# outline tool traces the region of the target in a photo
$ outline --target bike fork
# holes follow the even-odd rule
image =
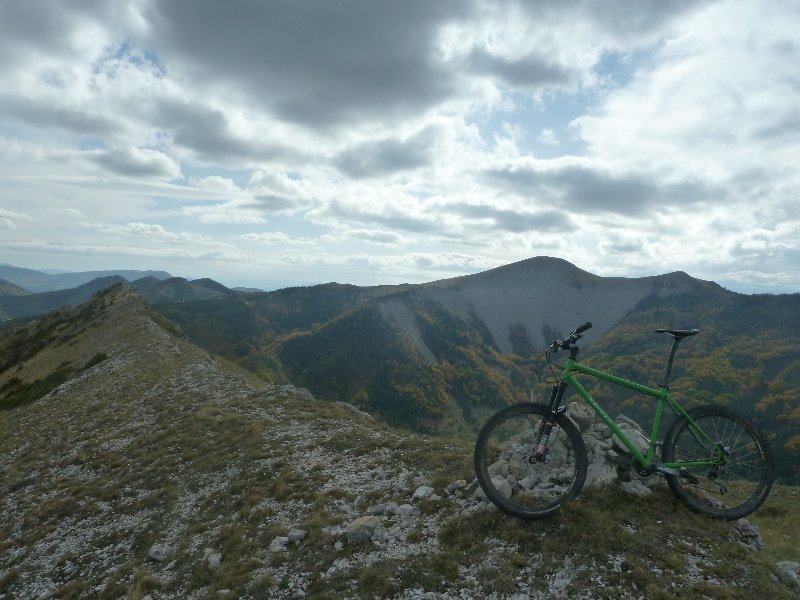
[[[557,425],[554,418],[559,411],[558,408],[565,390],[565,384],[561,383],[552,387],[548,407],[549,408],[548,415],[542,422],[537,433],[536,439],[533,445],[534,452],[529,456],[529,463],[542,462],[546,462],[549,452],[548,442],[552,431]]]

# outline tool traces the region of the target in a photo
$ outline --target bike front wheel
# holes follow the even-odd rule
[[[587,472],[587,458],[584,443],[576,426],[563,414],[551,415],[546,405],[527,403],[511,406],[496,413],[481,430],[477,439],[474,454],[474,462],[477,479],[488,499],[505,512],[522,519],[537,519],[549,516],[565,503],[577,496],[584,484]],[[537,449],[538,437],[549,417],[553,426],[545,446]]]
[[[690,463],[694,461],[712,461],[717,464],[689,465],[680,468],[680,475],[667,475],[666,479],[672,491],[694,511],[724,519],[739,519],[755,511],[767,498],[774,478],[774,468],[769,446],[763,435],[749,420],[729,408],[720,406],[700,406],[686,412],[714,443],[712,448],[690,425],[689,419],[680,418],[672,425],[665,438],[662,454],[664,463]]]

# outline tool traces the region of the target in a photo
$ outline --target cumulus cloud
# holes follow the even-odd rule
[[[329,127],[338,123],[393,114],[399,117],[422,110],[454,92],[454,74],[438,62],[434,52],[438,30],[443,24],[464,16],[471,10],[470,3],[452,1],[434,2],[419,1],[397,2],[388,0],[366,3],[351,1],[331,3],[308,0],[289,4],[249,0],[232,9],[213,0],[180,0],[176,2],[149,4],[144,14],[151,28],[146,42],[157,50],[167,62],[179,65],[194,80],[213,86],[229,84],[255,98],[263,107],[283,119],[318,127]]]
[[[474,0],[345,2],[244,0],[234,6],[210,0],[79,2],[12,0],[0,3],[0,62],[5,84],[0,93],[0,225],[7,243],[53,238],[93,256],[101,243],[80,235],[107,236],[108,247],[196,248],[196,256],[234,255],[238,246],[270,245],[269,269],[285,264],[340,266],[342,276],[361,276],[357,264],[371,264],[373,273],[399,273],[422,280],[542,253],[562,255],[595,272],[684,269],[713,279],[713,272],[798,274],[797,232],[775,224],[798,222],[800,98],[796,72],[800,54],[795,31],[800,11],[795,2],[773,3],[767,11],[758,0],[660,1],[587,3],[581,0],[505,1]],[[103,221],[104,228],[62,227],[70,209]],[[558,234],[567,228],[577,233],[568,249]]]
[[[174,179],[181,176],[180,166],[173,159],[162,152],[155,150],[143,148],[118,148],[113,150],[95,152],[92,158],[96,164],[118,175],[129,177],[137,177],[169,179]]]
[[[436,140],[436,132],[432,129],[427,129],[413,135],[406,139],[387,139],[363,143],[349,148],[342,152],[334,159],[333,164],[346,174],[356,178],[383,176],[411,170],[431,164],[433,160]]]
[[[646,174],[634,171],[629,173],[616,173],[609,169],[587,162],[583,164],[570,164],[565,166],[540,168],[528,166],[498,168],[486,172],[486,178],[507,192],[515,195],[535,198],[543,205],[560,206],[565,212],[578,209],[590,212],[645,215],[655,209],[663,209],[669,206],[685,206],[713,198],[712,192],[707,184],[701,181],[691,181],[671,183],[657,181]]]

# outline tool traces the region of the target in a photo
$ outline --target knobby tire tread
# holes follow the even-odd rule
[[[705,405],[688,410],[687,414],[695,421],[704,417],[717,417],[735,422],[746,431],[757,444],[760,451],[761,476],[755,489],[745,501],[738,505],[724,508],[715,507],[697,500],[687,490],[688,482],[684,482],[680,476],[666,475],[667,483],[674,494],[683,501],[694,511],[716,518],[733,520],[745,517],[758,509],[768,496],[774,477],[774,465],[770,446],[763,434],[754,424],[741,414],[727,407],[714,405]],[[665,437],[662,452],[662,458],[665,463],[676,462],[674,453],[676,440],[689,422],[684,418],[678,418],[671,426]]]
[[[586,449],[581,434],[571,420],[563,413],[555,415],[553,420],[569,438],[575,453],[575,461],[576,477],[568,492],[553,503],[535,510],[525,509],[514,503],[508,501],[495,489],[483,459],[486,444],[494,430],[509,418],[525,414],[535,414],[545,417],[550,413],[547,405],[533,403],[523,403],[510,406],[494,414],[481,430],[476,441],[474,453],[474,466],[478,482],[489,500],[506,513],[524,520],[530,520],[547,518],[568,502],[576,498],[584,485],[588,469]]]

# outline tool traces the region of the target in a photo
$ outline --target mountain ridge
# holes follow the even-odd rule
[[[32,293],[39,293],[65,290],[87,284],[96,279],[118,276],[130,281],[150,276],[160,279],[166,279],[172,277],[169,273],[162,271],[115,270],[97,271],[73,272],[50,274],[32,269],[21,268],[5,264],[0,264],[0,277]]]
[[[79,368],[41,396],[0,412],[0,594],[16,597],[165,599],[202,598],[326,598],[411,600],[419,597],[512,599],[520,597],[601,598],[737,595],[790,599],[798,588],[790,576],[800,559],[795,543],[780,536],[800,508],[798,491],[779,486],[742,535],[733,524],[710,520],[690,512],[661,486],[639,497],[618,486],[588,490],[552,519],[527,528],[484,503],[474,490],[469,441],[428,437],[387,428],[346,407],[319,400],[293,384],[271,385],[196,346],[124,284],[100,291],[79,307],[63,309],[40,320],[0,329],[0,389],[14,376],[29,385],[66,362]],[[753,551],[757,536],[763,536],[763,551]],[[6,352],[22,352],[10,361]]]
[[[595,324],[582,340],[582,357],[594,367],[654,385],[661,381],[669,342],[651,333],[657,328],[700,328],[704,333],[682,346],[675,364],[676,390],[685,389],[684,402],[723,402],[744,413],[773,435],[773,443],[785,450],[780,476],[798,479],[800,400],[800,354],[796,353],[800,331],[800,295],[756,296],[737,294],[680,272],[643,278],[606,278],[590,274],[562,260],[539,258],[477,274],[427,284],[362,288],[332,284],[204,301],[153,305],[200,345],[242,365],[269,381],[299,384],[324,400],[349,402],[391,424],[429,433],[473,433],[493,411],[508,404],[526,401],[532,393],[538,398],[547,397],[547,386],[536,382],[536,357],[546,345],[588,320]],[[628,399],[590,379],[587,387],[611,411],[619,411]],[[635,418],[650,419],[648,403],[634,403]],[[767,348],[747,357],[748,347]]]

